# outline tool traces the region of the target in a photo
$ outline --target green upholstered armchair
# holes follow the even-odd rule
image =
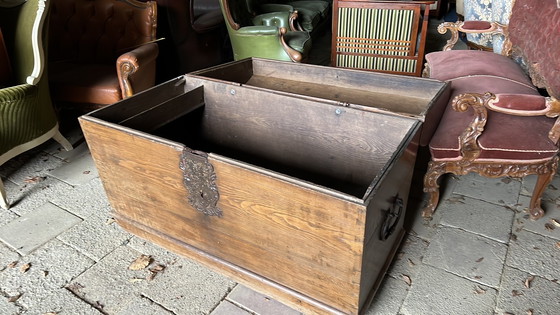
[[[71,144],[60,134],[57,119],[51,102],[48,84],[45,73],[44,37],[43,26],[47,14],[49,1],[43,0],[5,0],[0,2],[0,30],[3,34],[4,44],[0,45],[1,52],[0,57],[9,58],[9,62],[0,62],[11,66],[0,70],[4,73],[10,72],[4,82],[0,82],[0,165],[19,154],[39,145],[52,138],[59,142],[66,150],[72,149]],[[9,206],[3,184],[0,177],[0,205],[5,209]]]
[[[273,12],[256,15],[252,14],[253,10],[247,6],[248,3],[244,0],[220,0],[221,9],[225,19],[230,39],[235,60],[251,57],[256,57],[287,61],[298,62],[305,60],[311,47],[311,38],[307,32],[299,31],[289,31],[291,21],[293,21],[295,12]]]
[[[323,29],[329,20],[330,22],[331,8],[331,1],[327,0],[302,0],[288,1],[284,0],[282,3],[292,6],[295,11],[297,11],[299,16],[298,21],[302,28],[310,33],[314,33],[318,30]],[[275,2],[283,0],[271,0]]]

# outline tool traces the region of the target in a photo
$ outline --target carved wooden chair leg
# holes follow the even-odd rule
[[[556,173],[555,169],[554,172],[547,173],[543,174],[539,174],[533,192],[528,210],[532,220],[540,219],[544,215],[544,211],[541,206],[541,198],[544,191],[552,180]]]
[[[428,203],[424,209],[423,208],[422,216],[426,218],[430,218],[433,214],[439,202],[439,189],[438,180],[441,175],[445,173],[445,162],[437,162],[431,161],[428,165],[428,169],[424,178],[424,192],[429,194],[429,198]]]
[[[1,177],[0,180],[0,207],[1,207],[8,210],[9,206],[5,189]]]

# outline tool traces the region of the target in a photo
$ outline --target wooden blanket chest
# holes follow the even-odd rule
[[[311,97],[211,78],[206,80],[200,73],[195,76],[185,75],[167,82],[115,104],[80,117],[80,123],[118,223],[129,231],[173,251],[194,259],[257,290],[306,313],[333,313],[356,314],[366,310],[404,234],[402,227],[416,154],[416,143],[421,125],[419,118],[375,110],[365,110],[361,105],[341,104],[319,96]]]

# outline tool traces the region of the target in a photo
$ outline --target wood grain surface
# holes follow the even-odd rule
[[[203,88],[183,94],[176,92],[183,83],[180,79],[151,92],[159,102],[150,106],[150,97],[138,98],[137,102],[118,103],[80,118],[80,122],[117,221],[129,231],[174,251],[193,258],[307,313],[336,313],[357,314],[370,301],[402,237],[402,215],[396,223],[394,233],[385,241],[379,241],[380,230],[396,197],[407,199],[416,151],[414,140],[420,122],[414,119],[375,113],[233,85],[206,83]],[[193,150],[199,150],[213,169],[219,194],[217,205],[223,216],[206,216],[190,204],[189,196],[200,193],[185,188],[181,160]],[[150,121],[164,126],[154,131]]]

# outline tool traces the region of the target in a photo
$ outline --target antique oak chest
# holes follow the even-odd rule
[[[318,95],[291,93],[276,86],[267,86],[266,76],[242,82],[204,77],[201,72],[174,79],[115,104],[82,116],[79,120],[118,223],[130,232],[204,264],[234,279],[306,313],[333,313],[356,314],[366,310],[404,234],[403,223],[416,154],[416,144],[422,122],[417,116],[375,109],[372,102],[365,105],[353,100],[337,101]],[[360,91],[369,99],[377,97],[377,92]],[[446,87],[441,83],[435,94]],[[431,97],[423,106],[430,107]],[[378,74],[368,73],[372,80]],[[259,81],[254,85],[244,83]]]

